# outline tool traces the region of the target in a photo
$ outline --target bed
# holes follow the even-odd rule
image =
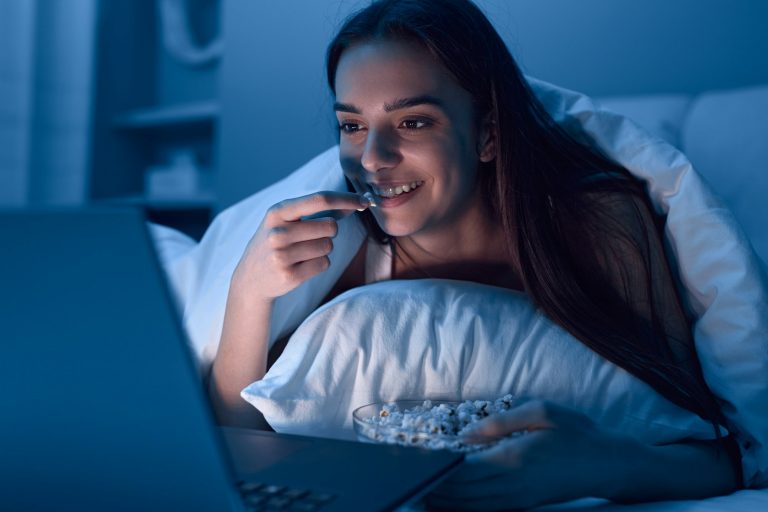
[[[491,398],[510,392],[567,401],[606,428],[626,430],[651,444],[712,435],[700,419],[675,407],[638,381],[585,349],[542,318],[524,296],[479,285],[428,280],[416,286],[391,281],[352,291],[317,309],[320,302],[358,248],[365,234],[353,217],[340,223],[330,270],[276,301],[271,340],[295,331],[287,348],[265,378],[243,390],[243,398],[259,408],[276,431],[351,438],[351,409],[366,403],[405,397]],[[725,401],[724,410],[741,439],[748,484],[761,487],[768,483],[768,306],[765,262],[768,258],[768,204],[761,201],[768,189],[768,150],[763,123],[768,116],[768,86],[685,97],[606,98],[601,102],[531,79],[534,89],[555,118],[567,128],[579,126],[592,135],[608,153],[646,181],[655,207],[667,217],[665,239],[675,264],[686,305],[696,319],[694,334],[709,386]],[[199,245],[160,225],[151,228],[203,372],[214,356],[221,328],[229,276],[268,206],[284,198],[345,187],[337,163],[337,148],[331,148],[280,182],[219,214]],[[554,507],[582,510],[768,510],[768,490],[752,489],[706,500],[621,506],[597,500],[583,500]],[[478,312],[489,306],[506,308],[505,321]],[[573,384],[576,371],[590,376],[582,389]],[[513,331],[517,336],[500,342],[499,334]],[[553,345],[524,344],[532,339]],[[378,342],[388,334],[391,346]],[[562,352],[561,360],[544,355]],[[537,379],[543,372],[558,378]],[[720,197],[710,194],[707,180]],[[388,318],[405,319],[393,326]],[[691,160],[705,178],[693,171]]]

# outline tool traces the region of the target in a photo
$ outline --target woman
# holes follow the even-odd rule
[[[239,398],[241,389],[264,376],[267,369],[270,316],[274,300],[328,267],[337,223],[331,217],[312,218],[322,211],[338,210],[340,215],[362,209],[370,236],[326,300],[347,289],[364,284],[370,266],[384,264],[390,279],[433,277],[468,280],[524,291],[547,315],[596,352],[648,383],[667,398],[718,425],[724,422],[717,403],[705,385],[692,342],[691,333],[666,262],[659,233],[660,220],[654,218],[642,184],[584,140],[575,140],[558,127],[537,102],[504,44],[483,14],[468,0],[379,0],[347,20],[328,48],[327,72],[340,132],[340,161],[353,193],[320,193],[274,205],[256,232],[232,276],[220,347],[211,371],[210,395],[222,423],[259,424],[259,413]],[[631,439],[599,431],[588,419],[566,408],[529,400],[505,415],[489,418],[475,431],[475,438],[502,437],[516,431],[528,431],[470,459],[461,472],[432,496],[436,505],[473,508],[516,508],[587,496],[599,496],[623,501],[696,498],[731,492],[740,480],[738,459],[729,440],[648,447]],[[374,193],[374,208],[361,192]]]

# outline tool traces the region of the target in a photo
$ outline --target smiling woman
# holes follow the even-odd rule
[[[380,191],[380,208],[372,212],[383,231],[394,237],[411,236],[427,253],[448,254],[448,245],[466,241],[462,246],[485,251],[475,234],[484,231],[490,234],[501,227],[481,206],[483,198],[476,175],[478,167],[478,148],[483,152],[479,162],[489,162],[494,157],[490,126],[476,126],[472,96],[457,84],[446,69],[422,46],[407,42],[381,41],[352,46],[340,59],[335,77],[337,118],[340,126],[340,157],[345,174],[352,183],[364,183]]]
[[[485,203],[486,197],[477,176],[480,165],[491,162],[495,156],[493,128],[488,118],[478,119],[473,104],[473,98],[423,46],[407,41],[382,40],[353,46],[340,58],[335,78],[336,99],[335,108],[340,130],[340,160],[346,177],[357,190],[372,190],[376,195],[379,208],[369,211],[375,220],[368,223],[395,243],[394,277],[449,277],[483,281],[491,264],[507,284],[520,288],[521,281],[500,243],[504,239],[501,224]]]
[[[314,218],[318,212],[364,210],[369,237],[326,298],[367,283],[370,267],[386,268],[376,279],[433,277],[479,282],[524,292],[542,312],[593,351],[637,377],[672,402],[711,422],[716,432],[725,422],[718,404],[704,382],[691,333],[661,241],[661,220],[655,217],[642,183],[623,167],[602,154],[586,135],[576,140],[557,125],[535,97],[505,45],[483,14],[468,0],[380,0],[352,16],[342,27],[328,48],[327,75],[339,127],[340,162],[351,192],[323,192],[274,204],[252,238],[232,277],[220,345],[211,372],[210,393],[222,422],[239,424],[259,421],[258,412],[240,400],[240,389],[263,378],[267,370],[271,311],[275,300],[327,269],[338,225],[333,218]],[[622,434],[603,432],[583,416],[564,406],[532,401],[506,414],[489,417],[477,432],[494,438],[525,429],[530,435],[500,443],[497,449],[479,457],[435,496],[440,504],[513,508],[587,496],[627,500],[698,497],[728,492],[737,486],[740,465],[731,437],[709,442],[649,446]],[[373,209],[365,194],[373,195],[378,207]],[[686,470],[693,465],[699,469],[694,477]]]
[[[473,118],[472,98],[426,50],[410,43],[389,41],[355,46],[342,56],[336,76],[337,117],[340,125],[340,157],[345,174],[352,183],[366,183],[378,192],[380,208],[372,212],[382,230],[393,237],[409,236],[430,254],[449,254],[448,248],[458,242],[464,247],[485,251],[483,241],[474,235],[485,230],[489,233],[500,227],[480,206],[483,200],[476,177],[479,137]],[[485,127],[485,161],[492,159],[492,142]]]

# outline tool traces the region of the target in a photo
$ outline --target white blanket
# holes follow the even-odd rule
[[[596,109],[587,97],[531,79],[533,89],[556,120],[568,128],[581,128],[591,135],[610,156],[647,181],[650,197],[660,213],[667,214],[666,239],[683,287],[682,296],[695,318],[694,337],[708,385],[723,401],[723,409],[742,447],[746,483],[755,485],[768,483],[768,344],[768,297],[765,274],[735,220],[707,190],[685,157],[671,146],[654,138],[623,117]],[[219,214],[199,245],[176,251],[161,251],[184,317],[184,324],[204,367],[214,356],[221,330],[229,279],[245,247],[261,221],[267,208],[280,200],[320,190],[342,190],[345,184],[337,159],[337,149],[333,147],[285,179]],[[365,235],[354,216],[341,221],[329,270],[278,300],[272,321],[271,341],[295,329],[317,306],[349,262]]]

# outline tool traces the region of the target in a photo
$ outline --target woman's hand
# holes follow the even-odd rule
[[[219,345],[209,378],[209,395],[219,422],[224,425],[263,428],[266,424],[260,413],[240,397],[242,388],[266,375],[271,316],[274,299],[283,295],[329,267],[328,256],[333,247],[331,239],[337,234],[337,224],[335,219],[368,206],[368,201],[353,193],[322,192],[282,202],[272,206],[246,248],[232,276]]]
[[[332,238],[336,236],[338,228],[336,219],[358,210],[363,210],[369,206],[368,200],[354,193],[330,192],[322,192],[281,202],[269,209],[262,223],[250,241],[233,275],[232,283],[234,287],[256,299],[272,300],[294,289],[307,280],[327,269],[330,263],[328,256],[333,248]]]
[[[611,435],[599,430],[587,416],[554,404],[540,401],[526,401],[504,413],[491,416],[479,422],[467,437],[467,442],[486,442],[501,439],[497,445],[489,449],[469,455],[461,469],[427,498],[429,507],[454,510],[458,509],[481,510],[528,508],[544,504],[586,497],[611,497],[616,490],[615,486],[624,480],[623,468],[627,466],[627,454],[631,454],[635,441]]]

